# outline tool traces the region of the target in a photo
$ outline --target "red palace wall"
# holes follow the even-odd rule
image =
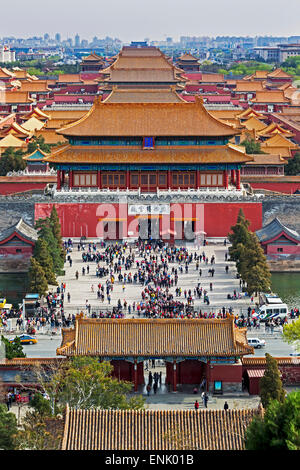
[[[0,255],[6,257],[4,256],[9,256],[26,257],[30,258],[33,254],[34,247],[30,246],[10,246],[12,245],[6,246],[1,246],[0,244]],[[22,251],[17,251],[17,250],[21,250]]]
[[[114,360],[110,362],[113,367],[113,376],[119,379],[120,380],[128,381],[134,383],[134,364],[126,361],[124,360]],[[140,385],[144,384],[144,375],[143,362],[137,364],[137,377],[138,385]]]
[[[262,205],[260,202],[256,203],[224,203],[187,204],[170,204],[170,225],[173,230],[175,221],[171,219],[180,220],[199,220],[196,223],[195,232],[204,230],[208,237],[226,237],[232,225],[236,223],[238,214],[240,207],[244,211],[246,218],[251,222],[250,230],[255,231],[262,227]],[[55,204],[60,219],[62,234],[63,237],[79,237],[83,236],[91,238],[103,237],[103,224],[102,219],[107,218],[107,220],[121,220],[125,231],[136,232],[138,224],[138,218],[127,215],[127,204],[120,204],[70,203],[61,204]],[[35,220],[49,216],[52,208],[52,204],[39,203],[35,205]],[[161,221],[161,228],[166,222],[166,218]],[[128,228],[126,231],[126,222]]]
[[[288,194],[292,194],[298,189],[300,189],[300,181],[298,182],[289,182],[285,183],[277,182],[279,183],[274,182],[270,183],[261,181],[263,182],[252,182],[250,183],[252,188],[255,189],[264,189],[283,193]]]
[[[196,360],[187,360],[177,364],[178,372],[178,382],[184,384],[200,384],[204,375],[206,375],[206,364]]]
[[[212,386],[214,381],[221,381],[225,383],[242,383],[242,363],[236,364],[211,364],[209,371],[209,381]]]
[[[44,190],[48,182],[38,183],[2,183],[1,181],[0,186],[0,194],[5,195],[20,193],[25,191],[36,190]]]

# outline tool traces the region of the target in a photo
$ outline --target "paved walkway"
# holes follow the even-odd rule
[[[194,308],[203,312],[219,311],[224,306],[227,310],[231,306],[234,312],[247,314],[248,305],[255,306],[253,302],[241,292],[239,280],[234,262],[225,262],[225,255],[227,248],[222,245],[209,245],[198,249],[191,243],[188,249],[193,255],[195,251],[200,255],[203,251],[209,259],[214,255],[216,261],[214,265],[201,263],[202,275],[197,271],[195,260],[190,264],[188,273],[178,273],[178,282],[177,286],[182,288],[182,297],[176,297],[175,286],[169,288],[175,300],[185,301],[183,293],[185,289],[191,289],[193,294],[194,289],[200,281],[202,288],[207,290],[211,305],[204,304],[203,299],[194,299]],[[144,287],[141,283],[126,283],[124,292],[122,288],[123,284],[116,279],[111,294],[111,302],[110,306],[105,295],[104,303],[97,298],[97,287],[98,283],[104,284],[110,276],[100,278],[96,277],[96,262],[84,263],[82,259],[82,251],[77,251],[77,244],[74,243],[73,252],[70,254],[73,262],[71,268],[68,262],[65,263],[65,276],[58,277],[59,284],[62,282],[66,283],[65,306],[66,313],[79,313],[81,309],[85,312],[86,300],[91,306],[91,313],[95,309],[110,309],[117,304],[119,298],[123,305],[125,298],[128,304],[142,300],[141,293]],[[232,300],[226,298],[228,294],[233,295],[234,290],[242,295],[242,299]],[[123,266],[122,274],[132,272],[132,277],[137,270],[135,263],[131,270],[125,271]],[[89,274],[82,275],[82,267],[89,267]],[[178,268],[178,263],[169,263],[169,272],[173,267]],[[212,267],[216,270],[213,277],[208,272]],[[71,302],[67,302],[67,292],[71,294]],[[136,260],[141,261],[142,259],[136,250]],[[228,274],[224,271],[227,264],[229,268]],[[77,270],[79,274],[79,279],[74,278]],[[108,266],[100,261],[100,266]],[[210,291],[211,281],[214,289]],[[127,248],[125,256],[130,253]]]

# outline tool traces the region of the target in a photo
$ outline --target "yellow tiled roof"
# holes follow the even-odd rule
[[[11,134],[9,134],[0,140],[0,148],[14,147],[18,148],[22,147],[26,147],[27,145],[25,142],[19,139]]]
[[[263,414],[262,408],[250,409],[210,410],[134,410],[72,409],[66,408],[65,423],[61,450],[181,450],[244,450],[245,446],[244,442],[246,429],[254,417]]]
[[[234,317],[223,319],[111,319],[94,319],[77,317],[74,329],[63,330],[63,338],[62,345],[57,350],[57,354],[65,356],[85,355],[113,357],[127,356],[168,357],[184,356],[188,357],[207,356],[238,356],[246,354],[253,354],[253,348],[248,345],[245,332],[234,327]]]
[[[253,116],[248,119],[248,120],[243,122],[243,126],[245,126],[248,130],[252,130],[259,131],[265,128],[266,127],[265,123],[256,118],[256,117]]]
[[[212,116],[205,108],[202,101],[198,99],[193,103],[180,102],[176,103],[108,103],[101,102],[100,96],[95,99],[93,106],[86,115],[79,120],[58,131],[58,133],[68,136],[109,136],[113,135],[122,136],[169,136],[173,135],[180,136],[231,136],[237,134],[237,131]]]
[[[299,146],[285,137],[281,134],[275,134],[274,136],[265,141],[262,145],[262,146],[267,147],[285,147],[293,149],[294,147],[295,149],[299,148]]]
[[[245,147],[234,146],[231,144],[224,146],[219,146],[195,148],[170,147],[164,148],[160,147],[152,150],[146,150],[139,148],[117,148],[93,146],[85,147],[68,145],[58,150],[54,149],[53,153],[45,160],[55,163],[114,163],[118,164],[127,163],[147,163],[152,164],[173,163],[177,164],[184,163],[244,163],[252,160],[251,155],[245,155]],[[58,141],[63,138],[56,134]],[[44,139],[47,143],[47,132]]]

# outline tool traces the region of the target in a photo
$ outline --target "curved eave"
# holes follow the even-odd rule
[[[95,164],[99,163],[104,164],[127,164],[134,163],[165,164],[163,163],[183,164],[187,163],[194,164],[242,164],[253,161],[253,157],[238,149],[230,144],[223,146],[192,148],[156,148],[152,150],[146,150],[139,148],[132,149],[124,148],[113,148],[109,147],[103,148],[99,146],[81,147],[73,147],[69,144],[49,156],[44,158],[44,161],[55,163],[69,163],[74,164],[78,163]]]
[[[110,136],[115,135],[130,136],[145,136],[147,135],[158,136],[184,135],[189,136],[193,135],[202,136],[225,136],[230,138],[240,133],[240,131],[234,129],[209,113],[204,106],[202,100],[197,97],[194,103],[183,102],[171,103],[102,103],[100,94],[95,99],[93,105],[87,113],[80,119],[58,130],[57,133],[66,136]],[[182,125],[178,121],[182,111]],[[188,119],[191,125],[185,126],[183,125]],[[160,126],[157,122],[158,118],[162,120]],[[105,122],[108,118],[111,122]],[[204,127],[203,134],[200,133]],[[122,119],[118,119],[122,115]],[[194,129],[191,128],[195,124]]]

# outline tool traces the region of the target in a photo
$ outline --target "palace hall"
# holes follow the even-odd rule
[[[121,102],[108,99],[102,102],[101,95],[97,96],[91,109],[80,119],[58,130],[57,134],[69,142],[53,151],[44,161],[53,164],[57,171],[56,202],[61,194],[71,194],[68,214],[65,205],[56,204],[61,221],[63,236],[95,236],[117,239],[141,236],[142,224],[152,224],[152,231],[156,233],[156,238],[171,237],[184,238],[183,233],[188,224],[192,232],[210,231],[208,214],[213,207],[215,220],[219,217],[222,223],[219,227],[219,236],[225,236],[233,223],[242,204],[245,213],[253,223],[253,229],[260,228],[259,207],[250,200],[232,204],[232,198],[242,197],[244,193],[240,181],[240,168],[253,158],[245,153],[245,148],[231,143],[239,132],[231,126],[214,117],[205,109],[200,97],[191,104],[176,98],[176,91],[169,88],[163,94],[169,94],[173,102],[151,102],[152,91],[140,91],[140,99],[147,95],[148,102],[127,102],[126,98]],[[207,194],[223,198],[221,202],[207,208],[202,197]],[[88,204],[71,207],[79,193],[86,194]],[[50,206],[40,204],[36,216],[45,217]],[[164,216],[169,217],[170,221],[163,223]],[[137,94],[132,90],[127,95]],[[154,97],[161,96],[159,90]],[[218,236],[217,231],[209,235]],[[107,208],[108,202],[112,208]]]

